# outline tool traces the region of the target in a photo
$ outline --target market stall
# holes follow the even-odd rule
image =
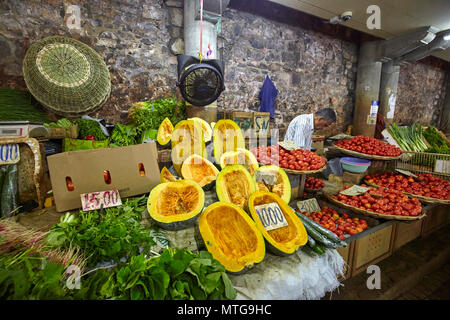
[[[265,112],[233,110],[224,102],[224,113],[217,112],[217,101],[225,89],[225,61],[209,57],[216,48],[209,42],[207,54],[202,54],[203,26],[200,30],[199,58],[179,53],[160,63],[172,66],[172,83],[157,88],[147,95],[133,95],[117,75],[112,79],[104,59],[90,46],[71,37],[53,36],[34,41],[26,51],[23,61],[23,79],[28,91],[6,88],[0,89],[0,103],[7,107],[0,124],[0,299],[30,299],[223,300],[317,300],[339,289],[344,281],[363,272],[415,238],[429,234],[448,219],[450,200],[450,140],[435,127],[390,125],[381,139],[347,131],[326,139],[319,131],[337,123],[335,108],[339,103],[335,96],[325,98],[331,107],[319,107],[313,98],[313,113],[293,114],[293,125],[274,123],[287,130],[284,138],[269,129],[274,117],[276,90],[274,85],[260,95]],[[131,104],[99,113],[114,90],[116,96],[127,95]],[[372,107],[368,118],[356,122],[374,127],[377,111]],[[281,75],[285,83],[300,82],[298,74]],[[109,56],[105,59],[117,65],[134,62]],[[238,105],[254,111],[256,105],[242,99]],[[145,7],[145,16],[160,16]],[[171,20],[180,9],[176,7],[169,14]],[[251,41],[252,47],[268,46]],[[289,33],[280,33],[285,38],[295,37]],[[203,6],[198,13],[203,24]],[[104,39],[116,41],[113,34]],[[304,144],[290,141],[288,135]],[[171,33],[182,33],[177,26]],[[162,52],[170,49],[157,47]]]

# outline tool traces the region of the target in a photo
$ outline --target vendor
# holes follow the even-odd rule
[[[285,134],[284,141],[291,141],[298,145],[301,149],[310,150],[312,142],[312,137],[314,130],[318,130],[323,129],[331,125],[336,122],[336,115],[335,111],[331,108],[323,108],[314,113],[308,114],[303,114],[296,117],[291,121]]]

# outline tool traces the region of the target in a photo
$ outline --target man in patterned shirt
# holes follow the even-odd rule
[[[336,122],[336,115],[335,111],[331,108],[323,108],[314,113],[300,115],[296,117],[291,121],[285,134],[284,141],[291,141],[298,145],[302,149],[310,150],[312,142],[312,137],[314,130],[319,130],[327,127]]]

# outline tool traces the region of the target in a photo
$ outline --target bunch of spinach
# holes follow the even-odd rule
[[[46,239],[48,244],[54,247],[60,247],[67,248],[72,245],[79,248],[88,255],[87,266],[93,266],[100,262],[112,261],[118,261],[126,256],[139,255],[141,248],[148,251],[151,246],[155,244],[147,229],[141,224],[142,214],[146,206],[146,200],[145,195],[137,198],[129,198],[125,200],[123,206],[104,209],[103,213],[97,210],[85,212],[81,211],[76,215],[72,213],[68,213],[61,218],[61,222],[53,226]]]
[[[74,294],[76,299],[86,298],[91,299],[114,299],[139,300],[143,299],[160,300],[174,300],[235,299],[236,292],[226,273],[225,268],[206,251],[201,251],[197,253],[193,253],[185,249],[181,250],[166,248],[160,256],[147,259],[142,256],[133,256],[129,263],[118,266],[109,271],[97,272],[81,282],[81,289]]]
[[[43,258],[37,255],[29,255],[25,252],[17,255],[5,255],[0,257],[0,300],[8,299],[15,300],[21,300],[28,299],[32,300],[57,299],[67,299],[67,293],[62,281],[63,279],[64,269],[63,265],[52,262],[48,262]]]

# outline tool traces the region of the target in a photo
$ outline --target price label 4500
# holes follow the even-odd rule
[[[283,213],[280,208],[276,202],[273,203],[265,204],[263,205],[255,206],[255,210],[261,222],[266,230],[268,231],[280,228],[289,225],[285,218]]]

